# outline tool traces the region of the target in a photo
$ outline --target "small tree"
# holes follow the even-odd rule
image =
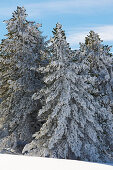
[[[58,22],[53,32],[54,36],[51,40],[51,60],[48,66],[39,68],[40,72],[45,73],[44,81],[46,85],[44,89],[37,93],[32,97],[35,99],[41,99],[44,105],[40,111],[39,109],[38,119],[41,120],[46,119],[46,121],[43,125],[39,132],[34,134],[34,140],[29,144],[24,147],[23,152],[24,154],[31,155],[58,158],[76,159],[92,161],[107,161],[110,159],[106,153],[111,153],[111,141],[107,149],[105,141],[105,136],[101,125],[97,117],[100,116],[101,118],[107,116],[107,110],[102,108],[94,99],[92,95],[87,92],[87,88],[89,88],[89,84],[84,82],[87,78],[95,81],[91,76],[80,75],[79,72],[86,66],[78,64],[73,62],[72,52],[66,40],[65,34],[60,27],[62,27]],[[108,118],[113,128],[113,123],[111,123],[113,119],[112,116]],[[113,135],[109,137],[112,139]],[[108,127],[109,124],[105,125]]]
[[[41,63],[41,51],[45,50],[45,45],[44,38],[39,30],[41,24],[35,24],[34,22],[30,22],[26,20],[27,15],[26,14],[26,10],[22,7],[17,7],[16,12],[15,10],[11,19],[6,21],[8,33],[6,39],[2,40],[0,47],[0,56],[1,64],[0,69],[1,73],[0,77],[1,81],[1,93],[0,97],[2,101],[0,105],[0,115],[1,135],[0,135],[2,139],[0,148],[13,148],[18,147],[17,145],[18,141],[22,141],[22,143],[26,143],[31,140],[31,137],[34,132],[38,130],[39,126],[36,120],[36,112],[40,107],[37,101],[33,103],[31,97],[33,95],[37,88],[41,88],[41,82],[39,74],[35,71],[30,69],[32,67],[38,67],[39,63]]]

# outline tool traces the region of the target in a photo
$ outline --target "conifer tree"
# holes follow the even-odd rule
[[[41,51],[43,51],[45,47],[44,38],[41,34],[39,29],[41,25],[33,22],[27,21],[26,16],[27,18],[26,10],[22,7],[17,7],[17,10],[13,12],[12,18],[6,21],[5,22],[7,26],[7,32],[8,30],[7,38],[2,40],[2,42],[0,45],[0,78],[1,82],[0,87],[0,97],[2,101],[0,105],[0,139],[1,137],[0,146],[0,151],[4,148],[12,148],[14,149],[18,147],[18,143],[24,144],[31,140],[32,133],[38,130],[38,125],[36,119],[36,112],[39,108],[38,102],[32,102],[31,96],[33,95],[36,89],[41,87],[40,75],[38,75],[36,71],[29,69],[32,67],[38,67],[39,63],[41,63]]]
[[[38,132],[33,135],[34,139],[31,143],[26,145],[23,150],[23,154],[39,156],[56,158],[75,159],[100,162],[105,161],[110,161],[111,157],[112,149],[111,145],[113,144],[112,139],[113,139],[113,135],[110,136],[107,144],[105,140],[106,135],[105,135],[102,127],[98,119],[98,115],[101,119],[104,115],[109,121],[106,125],[111,132],[112,135],[113,122],[113,117],[109,115],[107,110],[101,107],[94,99],[92,95],[87,92],[87,89],[90,85],[84,81],[88,78],[87,77],[93,81],[95,80],[89,75],[80,75],[79,73],[86,65],[82,65],[82,66],[78,63],[73,62],[72,52],[66,40],[66,37],[61,25],[58,22],[53,32],[54,36],[51,40],[51,48],[50,46],[51,54],[51,59],[49,65],[45,67],[40,67],[38,70],[45,74],[44,81],[46,85],[42,90],[34,94],[33,99],[42,99],[43,107],[39,111],[38,115],[38,119],[41,120],[46,119],[46,121],[43,125],[39,132]]]
[[[79,58],[81,58],[87,64],[88,68],[87,67],[87,72],[89,72],[91,76],[96,78],[95,81],[95,85],[92,86],[91,92],[95,98],[101,105],[102,106],[106,108],[113,113],[113,57],[110,51],[111,46],[105,45],[102,44],[102,40],[100,40],[99,35],[94,32],[95,31],[90,31],[89,35],[85,38],[85,43],[82,43],[80,46],[80,51]]]

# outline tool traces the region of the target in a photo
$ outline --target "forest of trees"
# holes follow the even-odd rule
[[[53,30],[53,37],[47,41],[40,30],[41,25],[26,19],[27,15],[24,7],[17,7],[17,9],[12,15],[11,19],[4,21],[8,32],[5,39],[2,40],[0,44],[0,153],[22,154],[27,155],[44,157],[68,159],[88,161],[99,162],[113,162],[113,56],[110,52],[111,46],[105,45],[104,46],[98,34],[91,30],[85,38],[85,42],[80,44],[80,48],[77,50],[72,50],[68,42],[67,42],[65,33],[62,29],[62,24],[57,23],[55,28]]]

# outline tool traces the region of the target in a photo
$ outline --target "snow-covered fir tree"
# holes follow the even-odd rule
[[[32,142],[26,145],[23,150],[23,154],[38,156],[57,158],[73,159],[77,159],[91,161],[102,162],[106,162],[112,160],[113,144],[113,118],[106,109],[101,107],[99,103],[95,101],[94,97],[86,90],[91,87],[86,81],[87,79],[95,82],[95,79],[89,75],[83,75],[79,74],[83,69],[87,68],[87,65],[83,63],[83,65],[79,63],[74,62],[73,59],[72,52],[66,40],[66,37],[61,25],[58,22],[53,32],[54,36],[51,40],[51,59],[49,65],[45,67],[41,67],[37,70],[45,74],[44,81],[46,85],[41,91],[39,91],[33,95],[34,100],[41,99],[43,106],[39,111],[38,116],[38,120],[46,120],[39,132],[38,132],[33,135],[34,138]],[[106,128],[104,131],[100,121],[98,117],[105,120],[107,119]],[[109,136],[108,136],[107,130],[109,130]],[[106,136],[108,140],[106,142]]]
[[[33,103],[31,97],[36,91],[36,89],[41,87],[41,77],[36,71],[29,69],[32,67],[38,67],[39,63],[41,63],[41,53],[45,48],[45,44],[44,39],[45,39],[39,29],[41,25],[34,22],[27,21],[26,16],[27,18],[26,10],[22,7],[17,7],[17,10],[13,12],[12,18],[6,21],[8,34],[6,39],[3,39],[0,45],[0,97],[2,101],[0,105],[0,140],[1,138],[0,145],[0,150],[3,150],[3,148],[10,148],[20,151],[19,147],[24,146],[27,142],[31,140],[31,137],[34,132],[38,130],[39,126],[36,119],[36,113],[40,106],[37,101]]]
[[[99,35],[94,32],[95,31],[90,31],[89,35],[85,38],[85,43],[80,44],[80,46],[79,61],[84,59],[84,63],[86,63],[88,67],[86,71],[86,75],[88,71],[92,77],[95,77],[95,83],[92,87],[91,91],[90,91],[98,102],[102,105],[101,106],[105,107],[110,111],[113,113],[113,57],[110,51],[111,46],[105,45],[102,44],[102,40],[100,40]]]

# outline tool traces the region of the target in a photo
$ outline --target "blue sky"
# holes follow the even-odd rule
[[[78,49],[79,47],[79,42],[84,42],[84,37],[88,34],[90,30],[93,30],[100,35],[100,37],[104,42],[102,43],[109,45],[113,45],[113,0],[53,0],[55,1],[49,0],[17,0],[1,0],[0,3],[0,39],[4,38],[4,36],[7,32],[6,30],[6,26],[3,22],[3,20],[10,19],[12,15],[12,12],[17,9],[15,8],[18,6],[24,6],[28,15],[28,20],[34,21],[42,24],[42,26],[41,30],[43,31],[43,35],[48,35],[48,39],[52,35],[52,31],[55,26],[56,23],[59,22],[63,25],[63,29],[65,30],[67,38],[67,40],[72,48],[73,49]],[[111,52],[113,52],[113,48],[112,47]]]

